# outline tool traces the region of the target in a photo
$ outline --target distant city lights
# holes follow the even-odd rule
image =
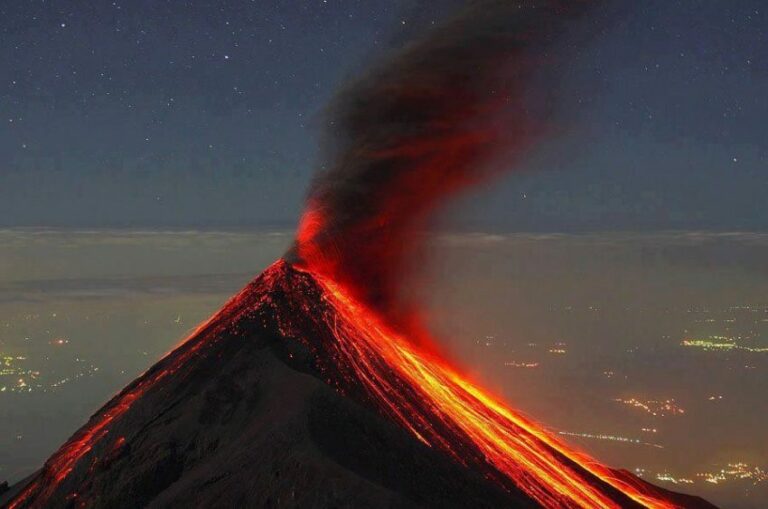
[[[598,433],[582,433],[563,431],[559,431],[558,434],[565,436],[590,439],[606,441],[620,442],[653,447],[662,449],[664,448],[661,444],[649,443],[637,438],[626,437],[617,435]]]
[[[696,348],[706,351],[735,351],[739,350],[754,353],[764,353],[768,352],[768,347],[755,347],[740,345],[732,338],[720,336],[713,336],[706,339],[686,339],[682,340],[681,345],[685,347]]]
[[[647,413],[656,416],[679,415],[684,414],[685,410],[676,404],[674,399],[658,400],[642,400],[635,398],[624,399],[620,398],[615,398],[614,401],[632,407],[641,409]]]
[[[512,361],[508,361],[503,364],[508,367],[521,368],[535,368],[539,367],[539,363],[537,362],[522,362]]]

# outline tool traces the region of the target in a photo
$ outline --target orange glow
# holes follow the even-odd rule
[[[581,507],[596,508],[618,508],[622,506],[585,478],[584,472],[596,477],[642,506],[657,509],[670,509],[678,506],[642,489],[639,484],[620,479],[615,472],[582,453],[575,451],[468,380],[435,355],[421,351],[404,337],[392,330],[374,313],[355,300],[337,284],[316,274],[310,275],[322,287],[324,300],[335,313],[322,313],[337,341],[336,347],[343,361],[352,367],[356,377],[389,415],[426,444],[445,450],[461,462],[465,461],[454,444],[440,429],[453,429],[466,436],[481,452],[489,463],[538,503],[547,508]],[[392,379],[402,379],[417,396],[420,406],[404,396],[403,388],[394,384]],[[442,425],[439,430],[432,419],[435,415]],[[398,377],[393,378],[387,370],[393,370]],[[572,467],[558,455],[579,467]],[[431,415],[425,415],[424,406]]]

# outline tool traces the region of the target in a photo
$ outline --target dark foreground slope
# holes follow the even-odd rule
[[[456,448],[465,465],[416,439],[413,434],[393,423],[336,363],[327,342],[334,341],[328,331],[316,328],[313,312],[322,310],[324,301],[310,278],[281,261],[267,270],[184,343],[111,400],[49,460],[41,470],[0,499],[4,507],[101,508],[176,507],[335,507],[525,508],[537,506],[512,484],[500,482],[476,452],[456,435]],[[683,508],[712,508],[700,499],[663,492]],[[600,486],[622,507],[639,507],[606,486]]]

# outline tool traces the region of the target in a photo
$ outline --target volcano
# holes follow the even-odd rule
[[[423,322],[420,305],[401,291],[419,255],[419,233],[430,216],[447,198],[503,168],[514,168],[523,153],[550,130],[551,113],[532,104],[529,81],[556,63],[556,41],[603,2],[513,1],[477,1],[342,90],[332,108],[325,163],[312,185],[293,248],[259,276],[178,347],[106,404],[35,474],[6,494],[5,506],[12,509],[54,507],[381,507],[712,508],[706,501],[653,487],[625,471],[611,469],[571,448],[471,380],[444,358]]]
[[[184,342],[105,405],[36,474],[9,493],[7,508],[70,507],[132,508],[137,507],[663,507],[712,508],[703,500],[662,490],[621,471],[610,470],[567,448],[538,426],[510,410],[429,353],[412,346],[335,285],[281,259],[254,280]]]

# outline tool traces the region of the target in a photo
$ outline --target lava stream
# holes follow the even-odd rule
[[[442,432],[446,429],[456,429],[469,439],[482,453],[490,464],[541,505],[548,508],[580,507],[591,508],[616,508],[621,507],[569,463],[573,464],[616,489],[641,506],[656,509],[671,509],[679,506],[616,476],[614,471],[601,465],[593,459],[568,447],[538,426],[469,381],[434,354],[422,351],[411,342],[388,327],[377,315],[351,296],[338,284],[317,274],[310,275],[322,287],[324,300],[333,311],[322,313],[321,318],[333,332],[341,362],[351,367],[355,377],[379,403],[385,412],[425,443],[443,449],[462,463],[464,459],[457,451],[457,444]],[[423,400],[420,405],[414,404],[402,387],[394,383],[390,370]]]

